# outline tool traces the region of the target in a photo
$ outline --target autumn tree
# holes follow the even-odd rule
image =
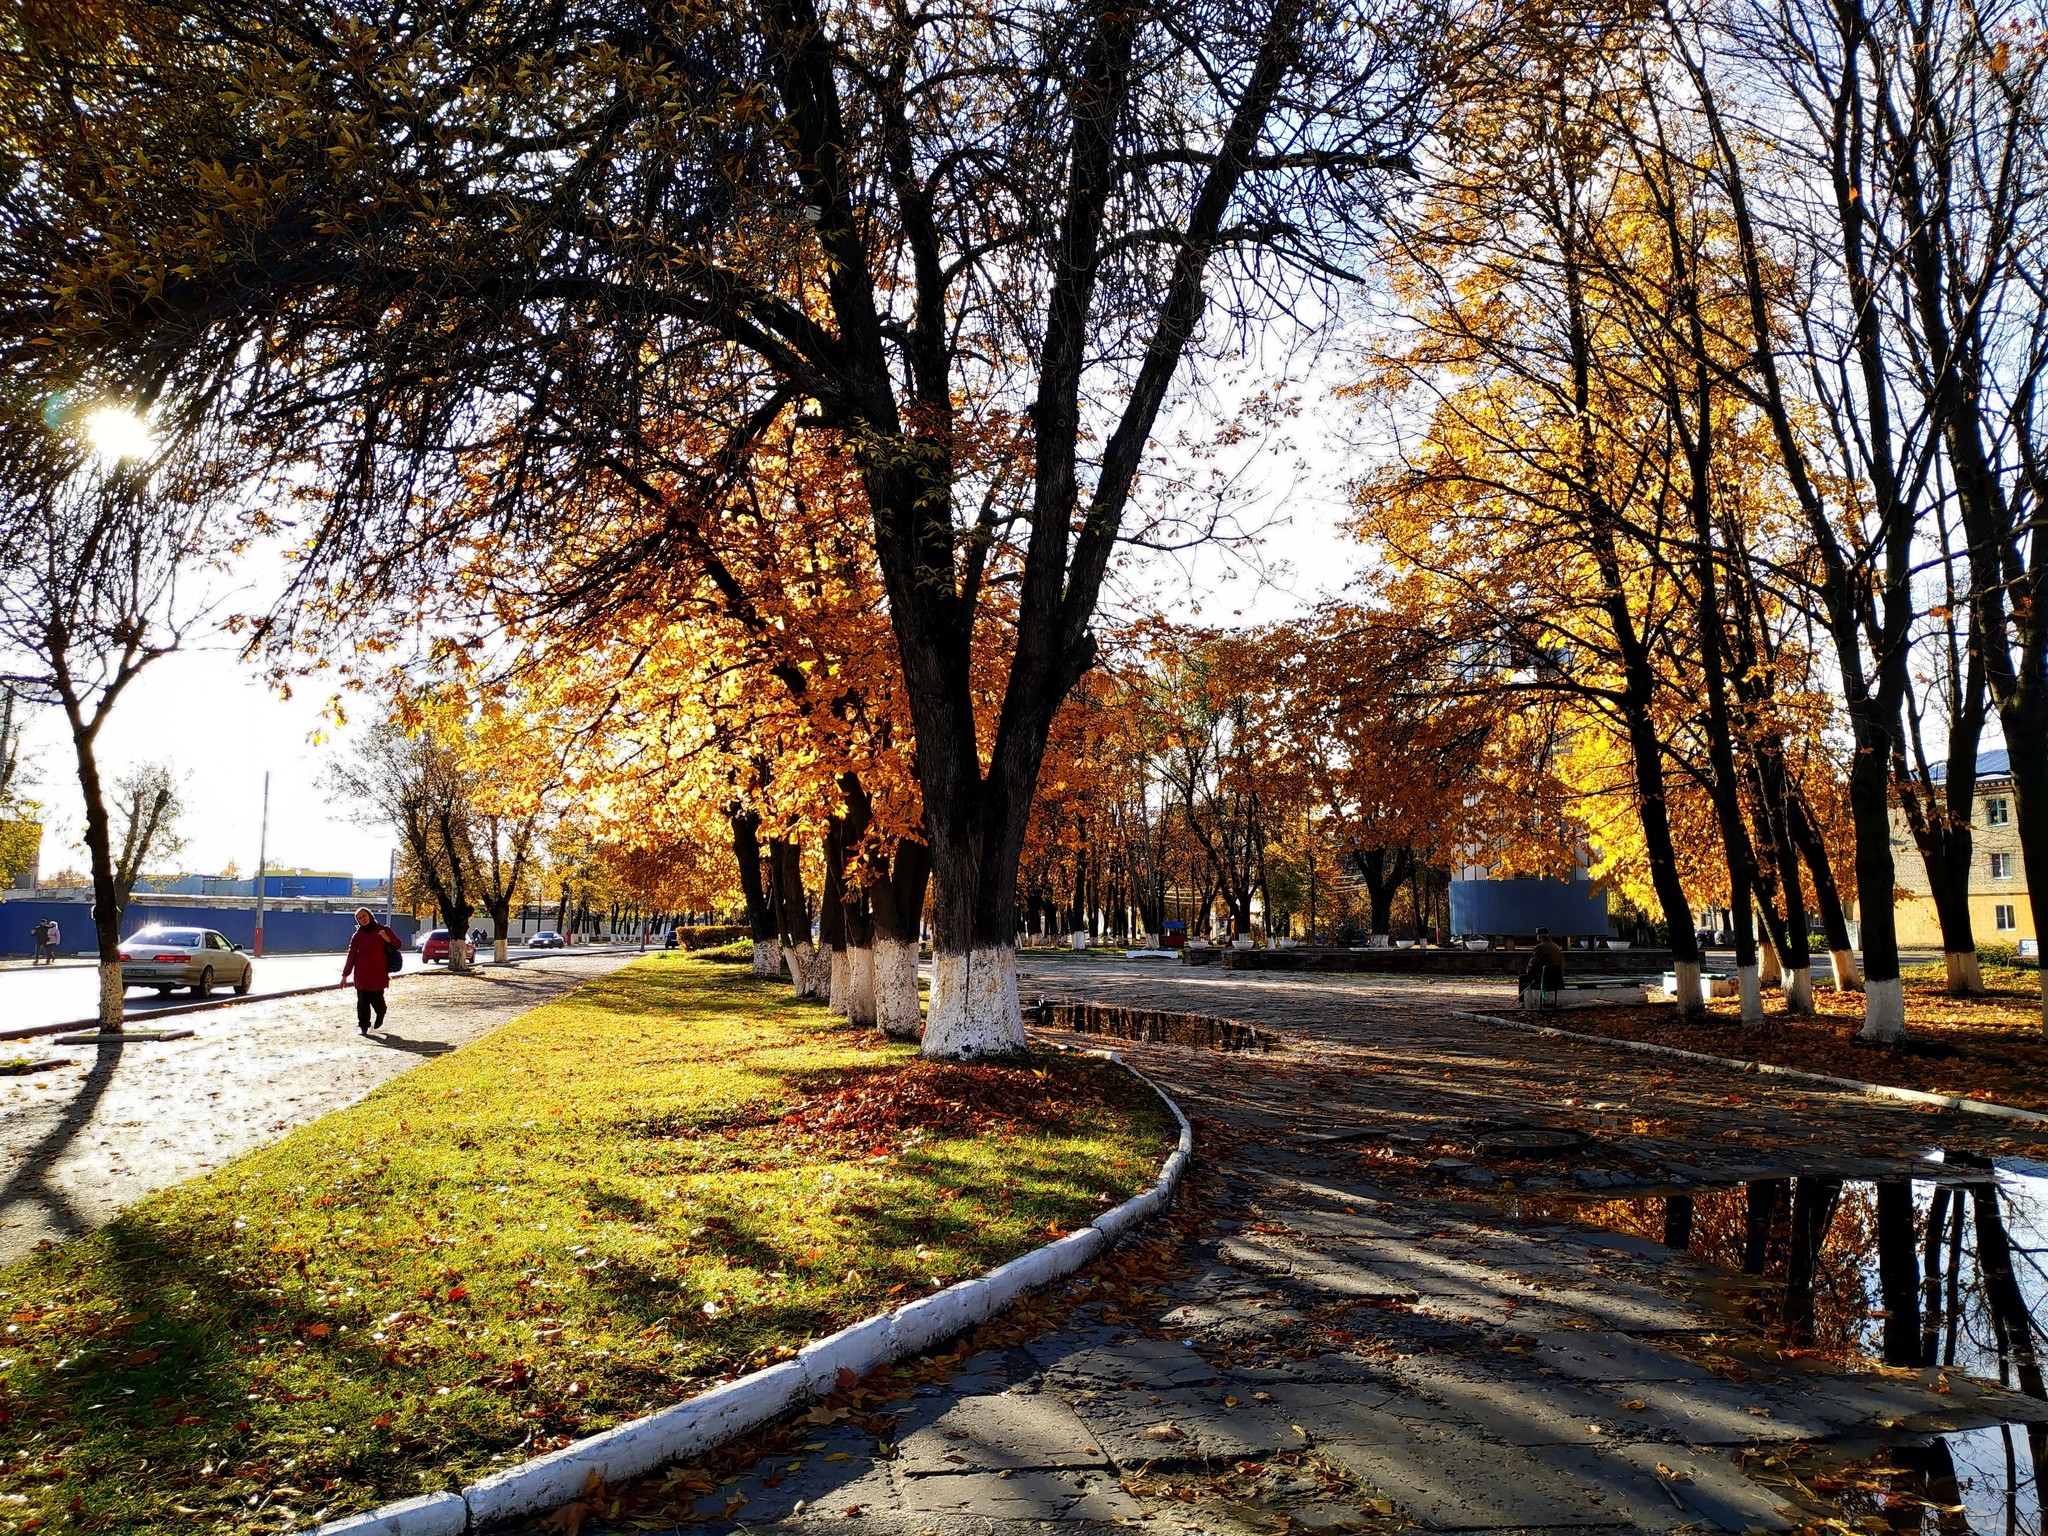
[[[15,194],[14,291],[33,293],[0,340],[31,372],[145,380],[188,428],[260,418],[286,454],[328,444],[332,495],[314,528],[309,573],[357,589],[414,585],[460,533],[546,530],[553,487],[721,482],[790,404],[842,440],[858,465],[916,736],[937,955],[927,1052],[948,1057],[1005,1053],[1023,1045],[1010,953],[1017,863],[1053,713],[1096,656],[1091,622],[1155,426],[1191,355],[1227,346],[1231,325],[1300,313],[1307,290],[1358,268],[1385,173],[1404,164],[1426,100],[1418,84],[1462,38],[1454,17],[1429,6],[1222,0],[1204,7],[1013,6],[881,11],[788,0],[689,11],[572,3],[541,11],[315,6],[295,0],[169,6],[130,0],[117,39],[53,26],[11,61],[8,130],[49,173]],[[991,541],[1005,535],[1024,553],[992,730],[983,734],[973,664]],[[1031,422],[1029,478],[1002,495],[963,475],[954,446],[991,404]],[[182,183],[127,174],[148,153],[176,162],[191,142],[207,144],[213,168]],[[679,401],[705,429],[671,462],[650,427]],[[443,492],[488,458],[492,505]],[[690,529],[675,527],[649,557],[687,560]],[[152,59],[144,72],[108,56],[132,48]]]

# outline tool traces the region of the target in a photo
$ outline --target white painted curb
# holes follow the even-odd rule
[[[1092,1053],[1111,1060],[1153,1089],[1180,1126],[1178,1142],[1153,1185],[1080,1229],[984,1274],[850,1326],[802,1348],[794,1358],[746,1375],[668,1408],[481,1479],[461,1491],[410,1499],[320,1525],[310,1536],[461,1536],[549,1511],[576,1500],[593,1474],[611,1484],[697,1457],[834,1390],[841,1368],[859,1378],[878,1367],[925,1351],[999,1314],[1023,1295],[1073,1274],[1170,1202],[1193,1157],[1193,1130],[1184,1113],[1166,1093],[1114,1052]]]
[[[1603,1046],[1616,1046],[1642,1053],[1660,1055],[1762,1075],[1777,1076],[1857,1091],[1867,1096],[2028,1123],[2048,1124],[2048,1113],[1959,1096],[1903,1088],[1787,1067],[1772,1063],[1719,1056],[1651,1042],[1570,1031],[1476,1011],[1460,1011],[1462,1016],[1524,1032]]]

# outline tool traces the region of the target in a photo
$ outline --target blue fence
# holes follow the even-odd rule
[[[1453,935],[1532,936],[1538,927],[1545,927],[1556,937],[1605,936],[1610,933],[1606,889],[1590,882],[1521,878],[1509,879],[1455,880],[1448,884]]]
[[[60,955],[92,955],[96,949],[89,906],[80,902],[30,901],[0,902],[0,953],[20,955],[33,953],[32,929],[46,918],[56,918],[61,929]],[[271,910],[265,912],[265,949],[267,953],[338,953],[345,949],[355,926],[353,914]],[[150,924],[208,928],[220,932],[231,941],[253,948],[254,908],[156,904],[137,899],[125,911],[120,929],[124,937]],[[410,948],[417,925],[410,916],[401,915],[392,918],[393,927]]]

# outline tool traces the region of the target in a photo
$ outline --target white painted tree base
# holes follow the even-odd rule
[[[874,1027],[876,1020],[876,984],[875,951],[871,946],[850,946],[845,952],[844,1011],[850,1022],[867,1027]]]
[[[845,1016],[848,1010],[846,997],[847,979],[847,950],[834,948],[827,951],[829,981],[826,995],[828,1010]]]
[[[1811,967],[1797,967],[1786,972],[1784,986],[1788,1012],[1795,1015],[1812,1016],[1815,1012]]]
[[[1014,950],[1007,946],[985,946],[966,953],[935,952],[930,1010],[923,1038],[924,1056],[963,1060],[1019,1054],[1027,1048],[1017,988]]]
[[[98,1012],[99,1024],[102,1031],[118,1031],[122,1029],[125,1006],[125,987],[122,977],[122,967],[118,961],[111,963],[102,962],[99,967],[99,995]]]
[[[1978,955],[1973,950],[1964,952],[1944,952],[1947,990],[1951,996],[1972,996],[1984,994],[1984,987]]]
[[[1885,981],[1869,981],[1865,983],[1865,1021],[1858,1038],[1865,1041],[1880,1043],[1896,1043],[1906,1038],[1902,982],[1896,978]]]
[[[915,940],[877,939],[874,951],[875,1022],[882,1034],[892,1039],[916,1041],[923,1031],[922,1007],[918,989],[918,945]]]
[[[1759,965],[1758,969],[1759,983],[1764,989],[1781,986],[1783,971],[1781,958],[1775,946],[1767,940],[1759,943]]]
[[[828,966],[825,958],[814,945],[806,943],[784,948],[782,953],[796,996],[800,998],[814,998],[822,995],[827,979]]]
[[[774,940],[754,940],[751,974],[759,978],[774,978],[779,976],[782,970],[780,952]]]
[[[1676,981],[1675,1001],[1683,1013],[1694,1013],[1700,1011],[1703,1006],[1701,987],[1701,965],[1697,962],[1676,961],[1673,968]]]
[[[509,962],[509,938],[500,937],[493,940],[493,954],[494,962],[501,966]]]
[[[1738,966],[1737,975],[1741,1022],[1747,1025],[1761,1025],[1764,1021],[1760,975],[1758,965]]]
[[[1830,956],[1835,986],[1838,992],[1858,992],[1864,989],[1854,952],[1849,950],[1833,950]]]

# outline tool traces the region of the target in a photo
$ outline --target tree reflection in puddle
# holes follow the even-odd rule
[[[1990,1160],[1936,1154],[1928,1178],[1870,1183],[1818,1176],[1758,1180],[1739,1186],[1609,1201],[1557,1198],[1514,1202],[1523,1215],[1557,1216],[1662,1242],[1751,1279],[1731,1287],[1739,1307],[1789,1355],[1955,1369],[2048,1401],[2042,1366],[2043,1317],[2048,1317],[2048,1167],[2021,1159]],[[1783,1472],[1803,1494],[1822,1496],[1841,1512],[1825,1526],[1871,1532],[1924,1532],[1931,1536],[2044,1536],[2039,1488],[2048,1458],[2048,1436],[2040,1426],[2003,1425],[1896,1445],[1874,1462],[1833,1473]]]

